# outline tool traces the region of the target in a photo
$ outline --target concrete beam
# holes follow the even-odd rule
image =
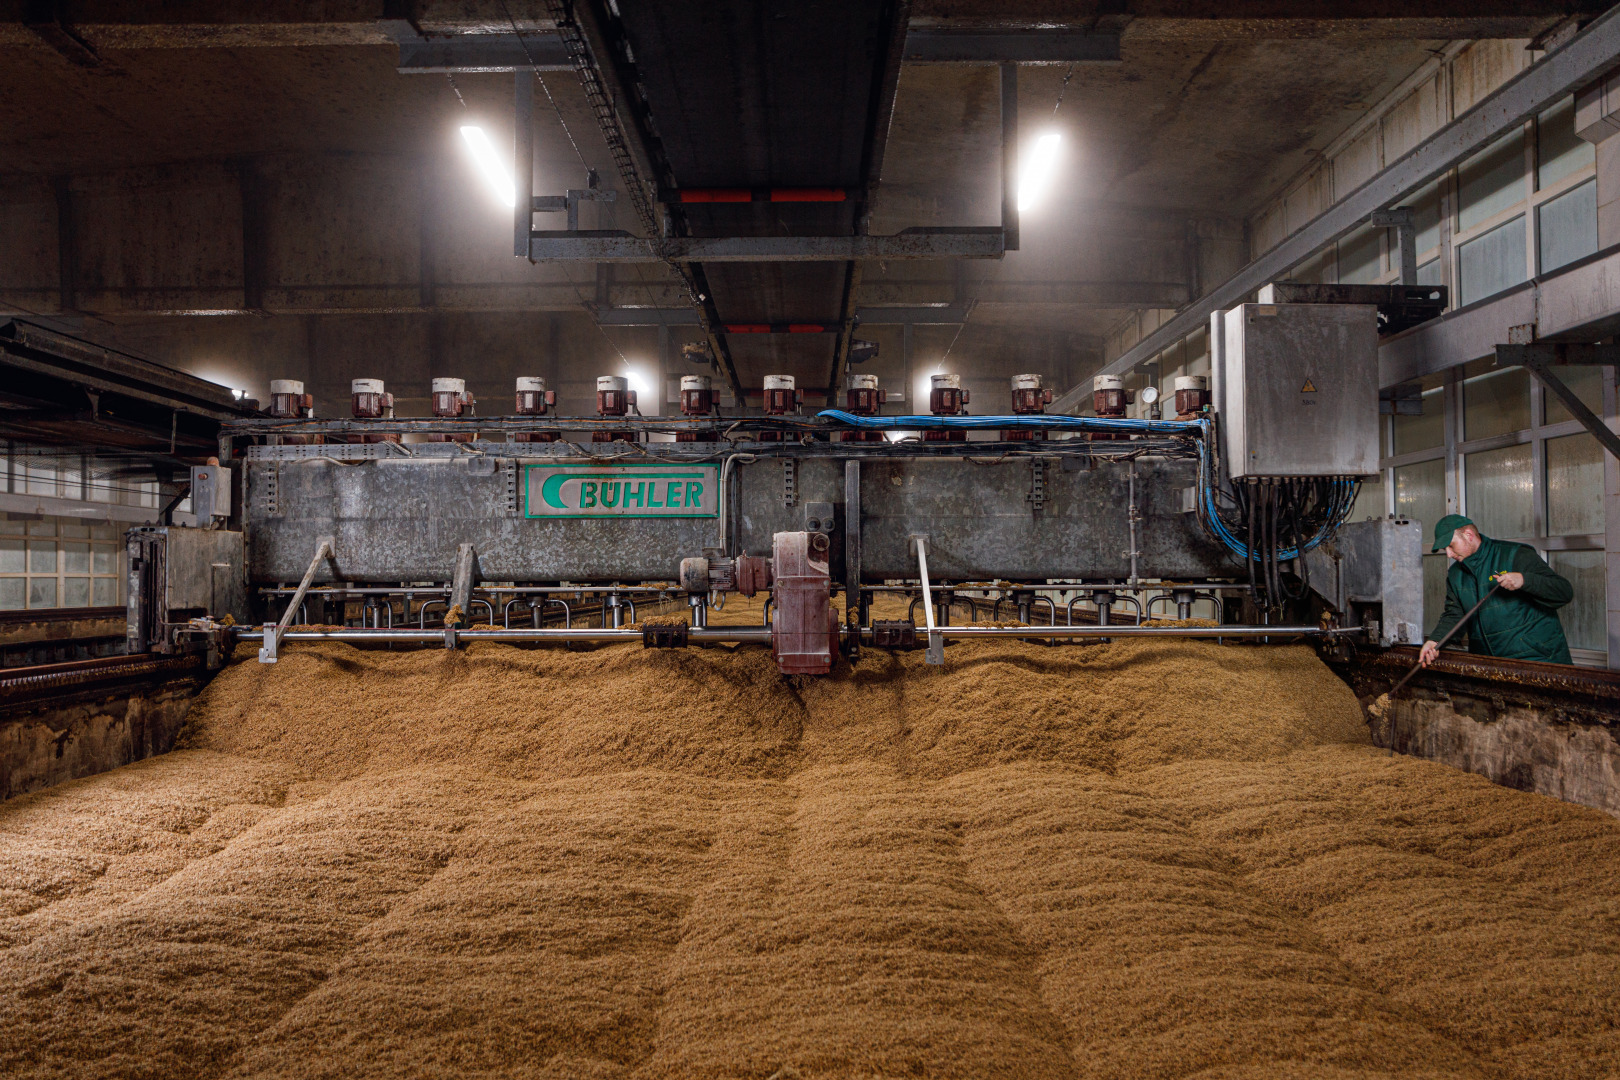
[[[31,0],[0,0],[0,46],[53,48],[95,63],[106,50],[384,45],[413,40],[431,44],[458,37],[510,37],[515,29],[537,41],[556,27],[538,5],[507,4],[497,0],[418,0],[408,5],[346,0],[311,5],[307,0],[227,0],[206,4],[133,4],[125,0],[77,0],[71,5],[55,5],[63,14],[41,21]],[[1232,37],[1397,36],[1416,38],[1522,37],[1569,15],[1594,15],[1608,7],[1607,0],[1357,0],[1280,5],[1273,0],[1133,0],[1128,8],[1047,0],[1024,0],[988,7],[979,0],[936,0],[912,5],[912,30],[932,34],[948,29],[994,36],[1016,31],[1055,32],[1070,39],[1062,46],[1016,42],[1017,48],[1035,50],[1025,62],[1070,62],[1043,58],[1040,49],[1071,53],[1106,48],[1106,35],[1127,28],[1127,37],[1152,36],[1162,27],[1176,36]],[[390,17],[396,7],[409,7],[410,18]],[[411,50],[419,63],[431,61],[432,53]],[[1074,55],[1073,60],[1096,60],[1099,56]]]
[[[1103,367],[1099,374],[1123,374],[1205,325],[1211,312],[1236,306],[1271,280],[1283,278],[1289,270],[1366,221],[1373,212],[1397,205],[1400,200],[1576,89],[1594,80],[1620,61],[1620,7],[1604,14],[1571,40],[1497,90],[1312,220],[1304,227],[1190,305],[1121,356]],[[1052,403],[1053,412],[1071,409],[1081,404],[1090,386],[1088,382],[1072,388]]]

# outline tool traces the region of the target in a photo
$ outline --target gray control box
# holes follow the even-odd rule
[[[1231,478],[1350,476],[1374,474],[1378,465],[1378,348],[1376,310],[1372,305],[1303,304],[1245,304],[1224,313],[1223,423],[1229,471]]]

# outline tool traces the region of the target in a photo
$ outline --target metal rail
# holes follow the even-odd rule
[[[926,632],[937,638],[1089,638],[1096,637],[1249,638],[1317,638],[1354,637],[1364,634],[1363,627],[1328,628],[1312,625],[1176,627],[1117,626],[1047,626],[985,627],[933,625]],[[290,630],[281,637],[287,641],[314,641],[460,643],[484,640],[514,642],[626,642],[644,640],[641,629],[604,627],[572,629],[415,630],[378,630],[353,628],[341,630]],[[771,643],[773,633],[769,626],[690,627],[687,639],[694,643]],[[237,640],[263,640],[265,630],[232,628]],[[874,630],[870,626],[858,628],[863,641],[871,638]]]

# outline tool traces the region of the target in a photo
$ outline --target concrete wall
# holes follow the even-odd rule
[[[0,800],[109,770],[171,749],[199,686],[198,680],[189,678],[160,683],[148,688],[50,701],[12,711],[0,719]]]
[[[1419,691],[1410,698],[1396,699],[1390,723],[1396,749],[1488,777],[1498,784],[1590,806],[1620,817],[1620,731],[1615,718],[1600,722],[1520,704],[1507,704],[1469,696]]]

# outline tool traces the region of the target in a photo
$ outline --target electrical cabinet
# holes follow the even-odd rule
[[[1233,478],[1354,476],[1375,474],[1378,466],[1378,341],[1376,308],[1371,305],[1309,304],[1244,304],[1224,313],[1224,371],[1220,421],[1224,429],[1228,474]]]

